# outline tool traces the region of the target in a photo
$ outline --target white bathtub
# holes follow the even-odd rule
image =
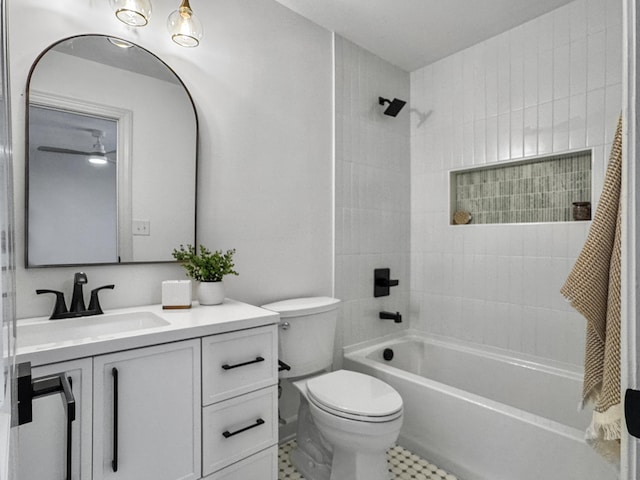
[[[508,357],[502,351],[491,349],[486,350],[409,331],[401,337],[345,350],[344,368],[370,374],[387,382],[401,394],[404,402],[404,423],[399,443],[466,480],[613,480],[617,478],[617,470],[598,455],[583,440],[585,429],[589,422],[589,412],[577,412],[583,376],[575,370],[536,363],[528,359]],[[382,354],[387,347],[394,351],[393,361],[385,361]]]

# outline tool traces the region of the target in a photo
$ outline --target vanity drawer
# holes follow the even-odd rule
[[[208,475],[259,451],[276,444],[278,431],[277,402],[277,387],[273,386],[221,402],[204,408],[202,417],[203,425],[203,475]]]
[[[275,445],[264,450],[210,475],[203,480],[278,480],[278,446]]]
[[[202,338],[203,405],[208,405],[258,389],[277,384],[277,325],[271,325],[262,327],[206,337]]]

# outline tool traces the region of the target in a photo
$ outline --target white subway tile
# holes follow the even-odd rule
[[[468,166],[472,166],[474,163],[474,125],[472,121],[470,122],[465,122],[463,125],[463,143],[462,147],[463,161],[463,165]]]
[[[509,260],[509,282],[508,286],[509,294],[509,303],[516,304],[522,304],[524,297],[524,261],[522,256],[512,256]]]
[[[554,17],[554,12],[550,12],[543,15],[534,20],[537,24],[538,35],[537,39],[539,52],[548,52],[553,49]]]
[[[497,308],[501,311],[501,315],[503,315],[502,311],[507,310],[507,315],[508,321],[507,325],[508,333],[508,348],[517,351],[523,351],[523,325],[525,320],[524,317],[524,309],[522,305],[505,304],[499,304]]]
[[[537,104],[529,107],[525,108],[524,113],[524,156],[532,156],[538,154],[538,109]]]
[[[551,153],[553,150],[553,103],[550,102],[539,104],[538,111],[538,154],[542,154]]]
[[[605,0],[606,18],[606,24],[607,28],[613,26],[620,25],[623,20],[623,6],[624,2],[621,2],[617,0]]]
[[[587,89],[587,42],[586,38],[574,41],[570,45],[570,86],[569,93],[571,96],[579,94],[585,93]]]
[[[498,160],[508,160],[510,157],[510,153],[511,135],[510,131],[511,125],[510,113],[506,113],[498,115]]]
[[[523,156],[524,140],[523,130],[524,126],[524,113],[522,109],[512,111],[511,116],[511,159],[520,158]]]
[[[510,77],[511,73],[510,62],[510,56],[509,39],[507,35],[501,35],[498,39],[498,113],[503,114],[510,111],[511,108],[510,103],[510,88],[511,82]]]
[[[486,137],[485,141],[486,155],[486,161],[489,163],[494,162],[498,160],[498,116],[487,117],[486,124]]]
[[[553,228],[552,224],[548,223],[547,224],[539,225],[536,231],[536,240],[537,246],[536,257],[548,257],[552,256],[552,237],[553,233],[552,228]]]
[[[569,111],[570,123],[569,127],[570,131],[569,146],[572,149],[584,148],[586,145],[586,94],[571,96],[570,100]]]
[[[565,45],[570,42],[570,7],[568,4],[553,11],[553,29],[554,27],[553,35],[554,49]]]
[[[570,30],[570,41],[573,42],[577,40],[586,38],[587,36],[586,0],[577,0],[569,3],[570,13],[570,22],[569,26]]]
[[[538,51],[538,102],[543,103],[550,101],[554,98],[553,91],[553,81],[554,77],[553,68],[553,59],[552,50]]]
[[[536,105],[538,101],[538,55],[537,44],[528,45],[527,44],[524,49],[523,64],[524,86],[523,84],[524,106],[528,107]]]
[[[486,119],[480,119],[475,121],[474,126],[474,151],[473,155],[474,159],[474,164],[477,165],[485,163],[487,161],[486,156],[486,147],[485,143],[486,139]]]
[[[487,49],[485,55],[485,97],[486,107],[485,111],[487,117],[498,115],[498,43],[493,39],[487,42]]]
[[[586,114],[587,124],[586,140],[588,146],[593,146],[602,145],[604,142],[604,125],[605,103],[605,92],[604,88],[600,88],[587,93],[587,110]]]
[[[553,150],[556,152],[561,152],[567,150],[569,146],[569,98],[563,98],[553,101]]]
[[[622,109],[622,87],[620,83],[605,87],[605,116],[604,120],[605,134],[605,142],[613,142],[617,125],[618,119],[620,117]]]
[[[570,75],[570,44],[564,44],[553,49],[553,96],[554,100],[564,98],[569,96]]]
[[[616,25],[606,30],[606,86],[619,83],[622,81],[622,25]]]
[[[485,279],[485,297],[487,301],[494,302],[498,300],[498,293],[499,289],[498,282],[498,273],[497,256],[491,255],[487,256],[486,269],[484,273]]]
[[[604,29],[606,25],[606,15],[605,2],[602,0],[586,0],[587,4],[587,33],[592,34],[600,31]]]
[[[538,331],[536,319],[536,314],[537,310],[534,308],[525,306],[522,310],[522,319],[520,327],[520,349],[518,349],[524,353],[535,355],[537,352],[537,345],[539,341],[544,341],[539,339],[537,333]],[[548,331],[544,333],[548,336]]]
[[[512,34],[510,38],[510,105],[511,111],[521,109],[524,105],[524,62],[523,57],[524,53],[522,28],[517,28],[510,31]]]
[[[453,130],[453,136],[451,140],[452,152],[452,162],[449,168],[460,168],[463,164],[463,145],[464,131],[462,122],[454,123]]]
[[[590,91],[604,87],[605,83],[606,67],[606,59],[605,55],[606,49],[606,42],[605,31],[601,31],[588,37],[587,42],[587,90]]]

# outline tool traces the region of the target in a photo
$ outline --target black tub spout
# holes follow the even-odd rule
[[[401,323],[402,321],[402,315],[398,312],[392,313],[394,312],[391,312],[383,311],[379,313],[379,318],[385,320],[392,320],[396,323]]]

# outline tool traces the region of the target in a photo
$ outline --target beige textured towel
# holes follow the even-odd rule
[[[621,275],[620,200],[622,157],[622,124],[619,118],[602,194],[586,242],[561,292],[571,303],[574,308],[586,318],[587,322],[583,392],[583,403],[593,403],[594,410],[591,424],[586,433],[586,441],[608,459],[615,462],[619,461],[621,425],[620,372],[620,287]]]

